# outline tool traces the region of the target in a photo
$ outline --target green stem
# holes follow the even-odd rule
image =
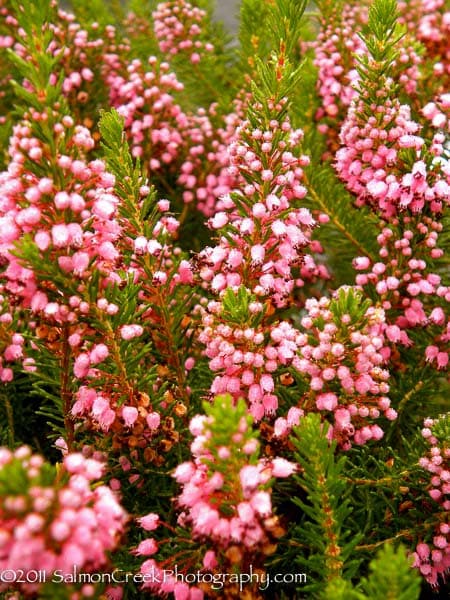
[[[14,421],[14,414],[12,406],[10,400],[6,394],[2,394],[3,399],[5,406],[6,413],[8,425],[8,443],[11,448],[14,447],[15,432]]]
[[[120,383],[123,387],[131,400],[134,398],[134,388],[129,382],[126,368],[121,355],[119,345],[117,342],[116,336],[109,321],[103,319],[103,312],[98,311],[97,317],[102,323],[104,327],[104,332],[108,342],[108,345],[111,351],[114,362],[119,372]]]
[[[339,558],[341,554],[341,549],[338,543],[338,536],[334,529],[336,524],[334,517],[333,510],[330,501],[329,495],[326,489],[326,482],[325,477],[321,476],[318,481],[318,486],[322,487],[322,491],[321,495],[323,511],[325,518],[322,523],[325,538],[328,542],[325,549],[325,562],[327,569],[327,582],[341,577],[343,565],[343,561]]]
[[[412,396],[416,393],[423,387],[424,383],[424,382],[420,380],[412,389],[407,392],[400,402],[397,410],[398,414],[400,414],[408,401],[410,400]]]
[[[408,530],[403,530],[397,533],[395,536],[375,542],[371,544],[356,545],[355,550],[361,551],[368,550],[373,550],[387,543],[393,542],[399,539],[407,537],[412,537],[413,534],[411,530],[407,529]]]
[[[410,475],[411,471],[406,470],[399,473],[394,477],[386,477],[378,479],[371,479],[359,478],[355,479],[349,478],[345,478],[346,483],[357,485],[385,485],[390,485],[399,479],[402,480]]]
[[[177,346],[173,336],[172,329],[170,325],[170,313],[167,308],[166,300],[158,290],[156,295],[160,309],[164,334],[167,340],[167,346],[169,350],[172,350],[171,356],[173,360],[178,389],[181,396],[186,407],[189,407],[190,399],[189,395],[186,390],[187,383],[186,382],[184,367],[181,363],[179,354],[177,351]]]

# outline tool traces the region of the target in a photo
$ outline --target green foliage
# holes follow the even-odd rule
[[[272,40],[266,35],[267,31],[267,21],[270,10],[270,2],[267,0],[242,0],[240,7],[240,20],[239,41],[245,68],[254,67],[254,57],[256,56],[261,58],[266,56],[270,53]]]
[[[319,211],[327,215],[329,219],[328,223],[322,224],[317,228],[315,236],[320,241],[324,248],[326,256],[326,263],[332,272],[334,284],[351,284],[354,280],[354,270],[351,265],[352,259],[356,256],[366,256],[376,263],[378,247],[376,240],[378,232],[378,220],[374,213],[365,207],[354,207],[353,198],[341,182],[337,180],[331,166],[317,157],[317,146],[315,152],[312,144],[307,140],[305,149],[307,153],[313,152],[313,159],[310,167],[305,168],[305,181],[308,190],[307,205],[312,211]]]
[[[23,87],[21,83],[13,82],[16,94],[20,97],[24,104],[39,109],[42,105],[42,93],[45,92],[45,98],[48,105],[52,106],[60,97],[60,83],[56,85],[50,82],[50,78],[61,58],[45,51],[52,39],[53,34],[49,26],[54,15],[54,10],[49,0],[26,0],[22,2],[12,0],[11,4],[16,18],[20,27],[24,30],[25,34],[21,42],[31,57],[26,59],[19,56],[12,50],[8,48],[8,58],[21,76],[32,84],[35,92],[31,92]]]
[[[324,591],[319,597],[320,600],[368,600],[368,597],[354,589],[350,581],[342,579],[334,579],[329,583]]]
[[[154,345],[152,349],[155,362],[170,364],[177,390],[176,394],[187,406],[191,404],[186,389],[188,384],[183,364],[188,355],[191,342],[187,332],[189,328],[189,317],[197,298],[195,290],[187,286],[175,286],[172,290],[172,281],[180,261],[185,257],[179,253],[171,269],[167,273],[167,283],[160,289],[151,284],[154,273],[163,268],[164,256],[162,252],[160,257],[141,256],[136,258],[146,275],[146,281],[134,286],[127,285],[127,291],[135,287],[134,299],[142,289],[148,299],[141,309],[141,315],[150,308],[155,318],[146,322]],[[99,124],[99,129],[102,136],[102,146],[109,170],[116,176],[115,192],[121,198],[120,215],[132,238],[143,236],[148,239],[155,238],[154,229],[161,215],[156,203],[156,190],[149,186],[138,161],[134,162],[123,132],[123,119],[114,109],[109,112],[103,112]],[[157,238],[162,245],[172,243],[169,234],[163,232]],[[121,299],[117,305],[131,306],[128,299]],[[142,195],[142,186],[148,186],[149,192]],[[134,313],[131,308],[130,316]],[[119,326],[113,323],[113,327]]]
[[[218,451],[221,446],[229,447],[234,433],[241,430],[240,425],[242,421],[248,425],[243,434],[243,439],[239,441],[239,446],[244,446],[247,441],[256,437],[257,433],[250,428],[254,420],[249,413],[244,399],[239,399],[237,403],[233,405],[233,398],[229,395],[220,395],[215,397],[212,403],[207,402],[203,403],[203,408],[207,419],[205,428],[211,432],[210,438],[211,442],[209,445],[213,456],[217,459],[214,465],[214,469],[221,469],[221,461],[218,457]],[[256,456],[249,455],[254,458],[252,462],[256,462]],[[247,458],[244,458],[243,464],[247,463]]]
[[[123,202],[121,209],[131,220],[134,227],[140,227],[142,221],[147,218],[150,211],[150,205],[155,205],[155,195],[153,190],[148,194],[140,210],[138,206],[140,197],[140,188],[145,182],[139,161],[133,161],[123,130],[124,120],[114,108],[110,111],[101,111],[99,123],[99,130],[102,138],[101,145],[108,168],[116,177],[116,192]]]
[[[320,600],[373,600],[418,600],[420,592],[420,577],[416,571],[412,569],[405,548],[401,545],[396,549],[390,544],[385,544],[374,559],[370,563],[369,568],[371,572],[369,577],[362,580],[361,584],[354,589],[351,582],[337,578],[331,582],[320,597]]]
[[[307,4],[307,0],[279,0],[272,4],[269,26],[272,33],[272,39],[279,40],[280,48],[284,48],[285,55],[291,59],[298,57],[298,42],[301,23],[305,9]]]
[[[398,22],[399,15],[396,0],[375,0],[369,10],[369,16],[368,23],[361,36],[367,47],[369,55],[355,56],[358,63],[357,70],[361,77],[360,88],[369,92],[368,96],[361,96],[368,105],[376,98],[375,94],[380,85],[380,78],[388,76],[392,64],[398,56],[397,45],[406,32]]]
[[[327,440],[327,425],[321,423],[320,415],[310,414],[301,420],[300,425],[295,428],[291,440],[295,448],[294,456],[300,467],[300,473],[294,477],[299,489],[306,493],[306,498],[301,500],[300,495],[292,500],[301,508],[305,516],[305,520],[293,529],[293,539],[307,549],[306,553],[299,554],[294,560],[299,565],[318,575],[316,582],[307,587],[313,591],[319,591],[335,580],[341,579],[344,574],[348,578],[355,574],[360,562],[354,558],[353,551],[361,536],[357,535],[349,540],[350,531],[346,522],[351,512],[348,487],[342,477],[346,461],[345,456],[335,457],[336,442]]]
[[[291,60],[298,57],[298,41],[304,12],[307,4],[306,0],[279,0],[275,2],[268,0],[243,0],[240,13],[241,21],[239,40],[243,59],[252,69],[257,63],[258,59],[264,61],[274,52],[279,52]],[[269,30],[270,35],[266,35]]]
[[[368,299],[364,299],[362,293],[352,288],[344,289],[339,290],[337,294],[331,300],[329,308],[333,314],[335,323],[344,331],[356,324],[360,327],[364,326],[367,321],[365,314],[371,303]],[[349,315],[351,319],[349,324],[342,323],[342,317],[345,315]]]
[[[402,36],[398,21],[399,14],[396,0],[375,0],[370,7],[367,28],[363,37],[369,50],[376,62],[386,61],[389,49],[396,45]]]
[[[329,21],[334,15],[340,15],[344,4],[344,0],[314,0],[314,4],[317,8],[319,10],[320,14],[325,21]]]
[[[90,23],[94,22],[103,25],[119,24],[124,19],[125,13],[125,6],[118,0],[110,0],[107,2],[100,0],[70,0],[70,8],[81,23]]]
[[[434,437],[438,438],[437,439],[443,447],[450,446],[450,412],[439,416],[435,421],[431,429]]]
[[[22,496],[27,494],[30,487],[36,485],[45,486],[49,486],[53,484],[57,474],[57,470],[55,466],[45,462],[38,470],[38,474],[30,477],[28,470],[23,466],[23,459],[13,457],[10,461],[3,465],[0,471],[0,495],[3,499],[7,496]]]
[[[420,592],[420,577],[416,570],[411,569],[411,560],[407,558],[407,554],[404,546],[399,546],[396,550],[391,544],[385,544],[376,557],[370,564],[370,576],[362,581],[362,587],[367,597],[371,600],[418,600]]]
[[[383,544],[384,540],[392,538],[401,540],[411,534],[409,528],[411,521],[419,523],[424,517],[420,510],[410,511],[417,502],[418,491],[416,482],[421,478],[417,462],[423,450],[423,445],[420,441],[418,432],[416,432],[414,441],[409,445],[409,455],[405,457],[400,456],[397,451],[386,443],[382,447],[374,448],[366,446],[351,449],[348,453],[344,480],[350,489],[351,501],[353,510],[347,522],[350,529],[356,534],[362,534],[362,541],[357,547],[358,557],[366,559],[371,557],[373,552]]]
[[[249,294],[249,293],[245,286],[241,285],[236,293],[232,288],[227,288],[222,301],[223,305],[222,312],[222,316],[227,323],[234,323],[237,325],[256,327],[261,320],[263,314],[258,312],[257,316],[253,316],[249,310],[249,303],[256,301],[256,296]]]

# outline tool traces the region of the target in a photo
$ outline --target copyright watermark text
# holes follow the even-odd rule
[[[248,584],[256,584],[261,591],[267,590],[271,586],[286,584],[306,584],[307,578],[306,573],[282,573],[272,574],[253,571],[251,564],[247,573],[211,573],[200,571],[186,573],[179,571],[176,564],[174,568],[160,571],[151,569],[145,573],[132,573],[119,569],[106,573],[81,572],[75,565],[71,571],[57,570],[50,572],[43,570],[6,569],[0,571],[0,584],[43,584],[48,582],[66,584],[125,584],[129,583],[140,584],[161,584],[173,580],[191,585],[205,584],[210,586],[212,590],[219,590],[228,585],[238,585],[241,592]]]

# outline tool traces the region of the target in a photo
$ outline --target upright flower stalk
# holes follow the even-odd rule
[[[310,162],[299,150],[303,131],[292,128],[288,114],[287,83],[294,75],[282,49],[280,55],[273,58],[265,76],[272,78],[263,93],[254,90],[254,103],[248,110],[248,118],[238,129],[236,141],[230,145],[231,173],[240,180],[239,188],[222,198],[223,210],[216,213],[208,225],[219,234],[217,246],[203,249],[196,260],[198,275],[204,289],[212,292],[217,298],[206,303],[201,310],[203,328],[198,338],[206,347],[205,352],[210,360],[210,369],[217,374],[211,387],[211,394],[229,392],[234,398],[245,397],[256,420],[277,410],[278,402],[275,389],[275,373],[280,366],[290,364],[295,352],[297,334],[288,322],[277,323],[273,316],[274,311],[280,312],[295,296],[297,290],[314,277],[327,277],[326,269],[316,264],[311,254],[306,253],[306,249],[320,249],[319,245],[311,241],[311,233],[317,222],[301,202],[307,192],[302,184],[303,168]]]
[[[172,476],[183,487],[176,501],[177,507],[182,510],[178,518],[177,534],[186,547],[177,567],[184,573],[195,570],[200,565],[201,572],[218,573],[232,572],[245,574],[250,565],[262,577],[264,558],[275,551],[277,539],[284,533],[277,517],[273,513],[271,498],[271,485],[276,477],[288,477],[296,470],[296,466],[285,459],[276,457],[270,460],[259,458],[260,444],[252,428],[253,419],[248,413],[246,405],[242,398],[235,406],[230,395],[216,396],[213,403],[204,405],[205,414],[195,416],[190,423],[190,430],[194,438],[191,444],[192,460],[178,465]],[[158,581],[158,577],[143,586],[159,593],[173,592],[176,597],[203,598],[203,590],[214,593],[214,586],[190,587],[173,575]],[[144,575],[154,572],[161,575],[168,564],[167,560],[158,560],[158,556],[147,560],[142,564],[141,571]],[[136,553],[146,556],[156,554],[159,549],[157,541],[151,538],[141,542]],[[185,541],[191,538],[200,543],[200,547],[193,547]],[[239,592],[237,587],[232,596],[236,598]]]

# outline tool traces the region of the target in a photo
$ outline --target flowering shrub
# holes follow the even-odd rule
[[[38,572],[39,578],[25,578],[23,583],[19,583],[19,588],[26,594],[37,590],[40,583],[57,571],[62,578],[72,572],[75,564],[82,569],[94,570],[106,566],[108,559],[107,552],[117,547],[126,521],[126,514],[107,485],[93,486],[92,483],[103,475],[103,464],[93,458],[86,458],[80,453],[66,454],[63,463],[63,469],[55,479],[54,467],[45,462],[41,455],[33,454],[28,447],[23,446],[12,452],[3,448],[1,455],[1,483],[2,505],[0,510],[2,525],[0,564],[3,572]],[[1,590],[8,589],[8,579],[2,578]]]
[[[450,101],[449,2],[378,0],[367,2],[316,0],[314,12],[297,0],[242,0],[236,44],[215,21],[209,0],[157,2],[74,0],[65,9],[55,0],[0,0],[0,591],[8,598],[109,598],[172,597],[178,600],[210,598],[420,599],[448,592],[450,557],[449,303]]]

